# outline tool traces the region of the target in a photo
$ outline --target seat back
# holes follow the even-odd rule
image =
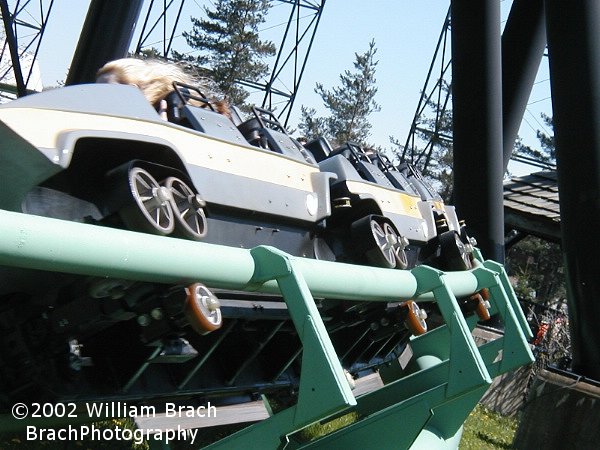
[[[250,144],[279,153],[297,160],[312,164],[316,164],[315,159],[303,146],[290,136],[271,111],[262,108],[252,107],[254,116],[241,124],[237,127]]]
[[[167,117],[169,121],[207,134],[214,137],[238,144],[247,142],[244,137],[229,118],[217,112],[209,100],[198,88],[180,83],[174,83],[175,90],[166,97],[167,105]],[[196,106],[189,103],[190,99],[195,101]]]
[[[242,134],[229,118],[217,112],[204,108],[188,105],[182,107],[182,114],[190,124],[193,129],[200,131],[214,137],[238,144],[246,143],[246,140]]]
[[[322,137],[311,140],[304,146],[310,151],[317,162],[320,162],[327,158],[331,153],[332,149],[329,143],[326,139]]]
[[[348,143],[334,150],[330,155],[331,156],[341,154],[345,156],[353,165],[362,178],[366,180],[380,185],[386,187],[394,189],[395,187],[378,166],[375,162],[374,158],[370,156],[358,145],[349,141]]]

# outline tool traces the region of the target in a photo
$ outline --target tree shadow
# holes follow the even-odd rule
[[[499,441],[499,440],[492,437],[479,431],[480,432],[476,432],[477,437],[482,441],[483,441],[499,449],[513,449],[513,447],[512,443],[507,443]]]

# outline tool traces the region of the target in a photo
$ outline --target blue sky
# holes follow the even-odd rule
[[[340,72],[352,68],[355,52],[364,53],[371,39],[376,40],[377,80],[379,89],[376,100],[381,106],[381,111],[370,116],[373,124],[371,140],[376,145],[389,146],[389,136],[393,135],[403,142],[406,138],[445,17],[450,2],[439,0],[373,0],[369,2],[362,0],[328,0],[324,8],[316,38],[294,108],[290,127],[296,126],[300,104],[321,109],[321,100],[314,92],[315,83],[320,82],[330,89],[338,84]],[[65,78],[89,4],[88,0],[56,0],[39,58],[44,84],[51,85]],[[551,115],[546,61],[543,61],[537,84],[535,85],[520,133],[529,145],[537,145],[535,130],[543,127],[539,114],[545,112]],[[285,22],[290,10],[288,5],[274,1],[277,6],[268,22],[269,30],[264,35],[278,44],[283,31],[283,25],[272,26]],[[189,15],[202,16],[201,5],[210,4],[210,0],[188,0],[182,17],[181,30],[189,29]],[[503,19],[508,15],[510,0],[501,2]],[[174,44],[175,49],[186,49],[184,38],[179,37]],[[132,46],[139,40],[139,29],[134,35]],[[146,0],[142,12],[144,16],[148,4]]]

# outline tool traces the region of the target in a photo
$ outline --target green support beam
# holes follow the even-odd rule
[[[211,287],[279,293],[276,281],[258,282],[252,280],[255,264],[249,250],[152,235],[0,210],[0,264],[18,267],[95,276],[177,284],[193,283],[200,280]],[[417,292],[417,281],[411,272],[296,258],[296,266],[310,287],[313,296],[336,299],[361,300],[367,297],[373,301],[385,302],[414,298]],[[478,280],[469,272],[446,273],[446,282],[457,297],[468,295],[478,289]],[[421,294],[422,299],[433,298],[429,293]]]
[[[252,447],[265,449],[292,448],[432,448],[456,448],[462,431],[462,423],[489,386],[492,378],[534,360],[526,340],[531,335],[503,267],[491,261],[480,262],[472,271],[446,273],[424,266],[404,271],[327,262],[292,257],[276,249],[263,246],[248,250],[155,236],[4,211],[0,211],[0,264],[14,267],[173,284],[183,284],[200,281],[211,287],[277,293],[282,295],[303,346],[298,404],[210,446],[211,449]],[[446,324],[411,340],[412,358],[406,370],[400,370],[397,360],[382,376],[386,385],[355,399],[315,304],[314,297],[384,302],[413,298],[420,302],[435,301]],[[477,348],[471,333],[476,324],[476,317],[465,318],[456,299],[484,289],[489,288],[492,313],[498,313],[505,325],[505,336]],[[354,411],[359,418],[356,422],[316,441],[302,444],[289,440],[289,435],[309,424]]]

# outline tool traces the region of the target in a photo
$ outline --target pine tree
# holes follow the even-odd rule
[[[515,143],[514,149],[515,155],[521,155],[535,159],[541,163],[552,164],[556,164],[556,156],[555,139],[553,134],[554,128],[553,118],[541,112],[541,117],[546,127],[550,130],[550,134],[547,133],[538,129],[536,132],[536,136],[540,143],[541,149],[537,149],[523,144],[522,140],[519,136]]]
[[[390,137],[390,142],[396,147],[391,150],[398,161],[406,161],[418,168],[439,193],[445,201],[449,201],[452,193],[453,175],[452,110],[447,107],[451,104],[451,86],[441,80],[440,84],[436,87],[437,99],[430,96],[424,99],[424,108],[414,131],[415,139],[405,148],[404,144],[394,137]]]
[[[299,129],[305,138],[309,140],[319,137],[328,135],[327,127],[325,118],[316,116],[317,112],[314,108],[309,108],[301,105],[301,117],[299,125]]]
[[[275,45],[269,41],[264,41],[259,38],[258,29],[259,25],[264,23],[270,4],[269,0],[216,0],[213,9],[204,8],[207,19],[192,18],[192,31],[183,33],[189,46],[202,52],[193,62],[198,65],[208,67],[208,75],[213,79],[219,88],[230,100],[234,104],[242,105],[249,94],[236,83],[241,80],[255,82],[268,73],[269,67],[262,59],[276,53]]]
[[[302,107],[302,118],[298,128],[305,134],[308,139],[316,137],[322,132],[335,145],[339,145],[349,141],[352,141],[364,146],[368,145],[366,141],[370,134],[371,125],[368,119],[371,113],[379,111],[380,107],[374,100],[377,91],[375,73],[378,62],[374,59],[376,52],[375,42],[372,40],[367,51],[363,54],[355,54],[354,71],[346,70],[340,77],[340,86],[327,91],[321,83],[316,84],[315,92],[320,95],[330,115],[326,118],[316,117],[316,111],[311,108]]]

